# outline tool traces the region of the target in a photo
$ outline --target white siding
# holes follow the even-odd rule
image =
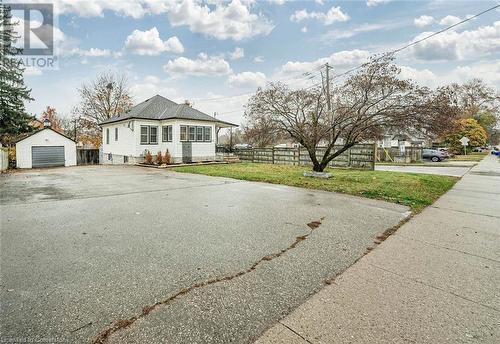
[[[104,160],[107,160],[106,154],[109,154],[139,158],[143,157],[146,150],[150,150],[151,154],[155,155],[160,151],[164,154],[167,149],[176,163],[182,161],[182,143],[180,140],[180,127],[185,125],[188,126],[210,126],[212,133],[210,142],[192,142],[192,157],[194,161],[199,160],[211,160],[215,159],[215,123],[206,121],[184,120],[173,119],[164,121],[146,120],[135,120],[103,125],[103,148]],[[158,144],[141,144],[140,138],[141,126],[156,126],[158,129]],[[163,142],[162,126],[172,125],[173,142]],[[118,142],[114,142],[114,131],[117,126],[119,130]],[[108,145],[106,142],[106,129],[110,129],[110,140]],[[123,158],[117,158],[112,163],[123,163]],[[129,159],[130,163],[139,159]]]
[[[129,126],[129,121],[124,121],[103,126],[102,129],[103,154],[113,153],[114,154],[129,156],[134,154],[134,132]],[[106,133],[109,128],[109,145],[107,142],[106,137]],[[118,140],[115,140],[115,131],[116,127],[118,130]],[[132,121],[131,124],[132,125],[134,121]]]
[[[73,141],[49,129],[45,129],[23,140],[16,143],[16,166],[19,168],[32,168],[32,152],[31,147],[36,146],[64,146],[65,154],[65,166],[76,166],[76,143]]]

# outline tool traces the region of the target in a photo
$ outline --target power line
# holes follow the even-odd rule
[[[383,55],[373,60],[377,61],[385,56],[398,53],[413,46],[438,35],[450,30],[455,27],[465,23],[474,19],[484,14],[494,10],[500,7],[500,4],[489,8],[485,10],[438,31],[428,35],[416,41],[407,44],[399,48],[380,54]],[[363,67],[366,64],[364,63],[339,74],[336,74],[331,77],[330,76],[330,80],[336,79],[351,73]],[[326,63],[315,67],[309,72],[302,73],[303,77],[300,78],[304,79],[306,73],[310,74],[316,70],[319,70],[313,78],[309,76],[310,80],[314,79],[323,67],[332,68]],[[232,96],[216,98],[209,98],[201,101],[206,101],[223,99],[240,97],[249,95],[255,92],[250,92],[236,96]],[[322,85],[322,80],[310,86],[305,88],[305,90]],[[296,78],[297,76],[293,77],[288,79]],[[236,112],[236,110],[230,112]]]
[[[401,47],[385,53],[383,53],[381,57],[375,59],[375,61],[379,60],[385,55],[389,55],[398,53],[401,51],[411,47],[424,41],[431,38],[443,33],[453,28],[476,18],[486,13],[494,10],[500,7],[500,5],[496,5],[483,11],[475,15],[469,17],[459,22],[449,26],[443,29],[426,36],[423,38],[413,42],[407,44]],[[361,64],[342,73],[333,76],[332,79],[336,79],[337,78],[348,74],[360,68],[365,64]]]
[[[305,79],[310,80],[315,78],[324,66],[324,64],[315,67],[309,71],[300,73],[288,78],[274,80],[274,82],[282,82],[288,80],[296,79],[296,81],[289,82],[288,84],[292,84],[300,81],[304,81],[300,79]],[[207,98],[192,98],[194,101],[203,102],[215,101],[232,98],[237,98],[254,94],[254,92],[249,92],[241,94],[232,96],[226,96]]]

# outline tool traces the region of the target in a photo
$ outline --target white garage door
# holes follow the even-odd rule
[[[35,168],[42,167],[65,166],[65,155],[64,146],[32,146],[32,167]]]

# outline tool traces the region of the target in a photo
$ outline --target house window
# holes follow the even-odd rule
[[[170,125],[166,126],[163,126],[162,129],[162,141],[165,142],[171,142],[172,140],[172,126]]]
[[[189,127],[189,141],[196,141],[196,127],[191,127],[193,126]]]
[[[148,144],[149,142],[149,126],[141,126],[140,139],[140,143],[143,144]]]
[[[110,153],[108,153],[108,160],[111,161],[112,161],[112,154]]]
[[[211,142],[211,135],[212,131],[211,129],[213,128],[209,127],[204,127],[204,141],[209,142]]]
[[[123,161],[124,163],[128,163],[129,161],[129,157],[127,156],[123,156]]]
[[[115,128],[115,141],[118,141],[118,128]]]
[[[150,126],[149,131],[150,129],[149,143],[152,144],[156,144],[158,143],[158,139],[157,134],[158,128],[155,126]]]
[[[109,128],[107,128],[106,131],[106,144],[109,144],[109,138],[110,134],[109,132]]]
[[[196,141],[203,141],[204,129],[204,127],[196,127],[197,130]]]
[[[180,126],[180,141],[187,141],[188,136],[187,133],[187,127],[185,126]]]

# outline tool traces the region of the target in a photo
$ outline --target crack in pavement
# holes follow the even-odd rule
[[[143,307],[142,312],[139,314],[126,319],[119,319],[103,330],[93,339],[92,344],[101,344],[106,343],[110,336],[115,333],[130,326],[138,320],[148,315],[158,307],[167,305],[173,301],[193,290],[197,289],[218,283],[232,280],[252,272],[262,263],[266,261],[271,261],[281,256],[290,250],[294,249],[300,243],[308,238],[316,228],[320,227],[325,217],[323,217],[319,220],[310,222],[306,224],[310,229],[308,233],[297,237],[295,239],[289,246],[277,252],[266,255],[255,262],[248,268],[240,271],[233,274],[207,280],[194,284],[186,288],[183,288],[166,299],[155,303],[151,305]]]

